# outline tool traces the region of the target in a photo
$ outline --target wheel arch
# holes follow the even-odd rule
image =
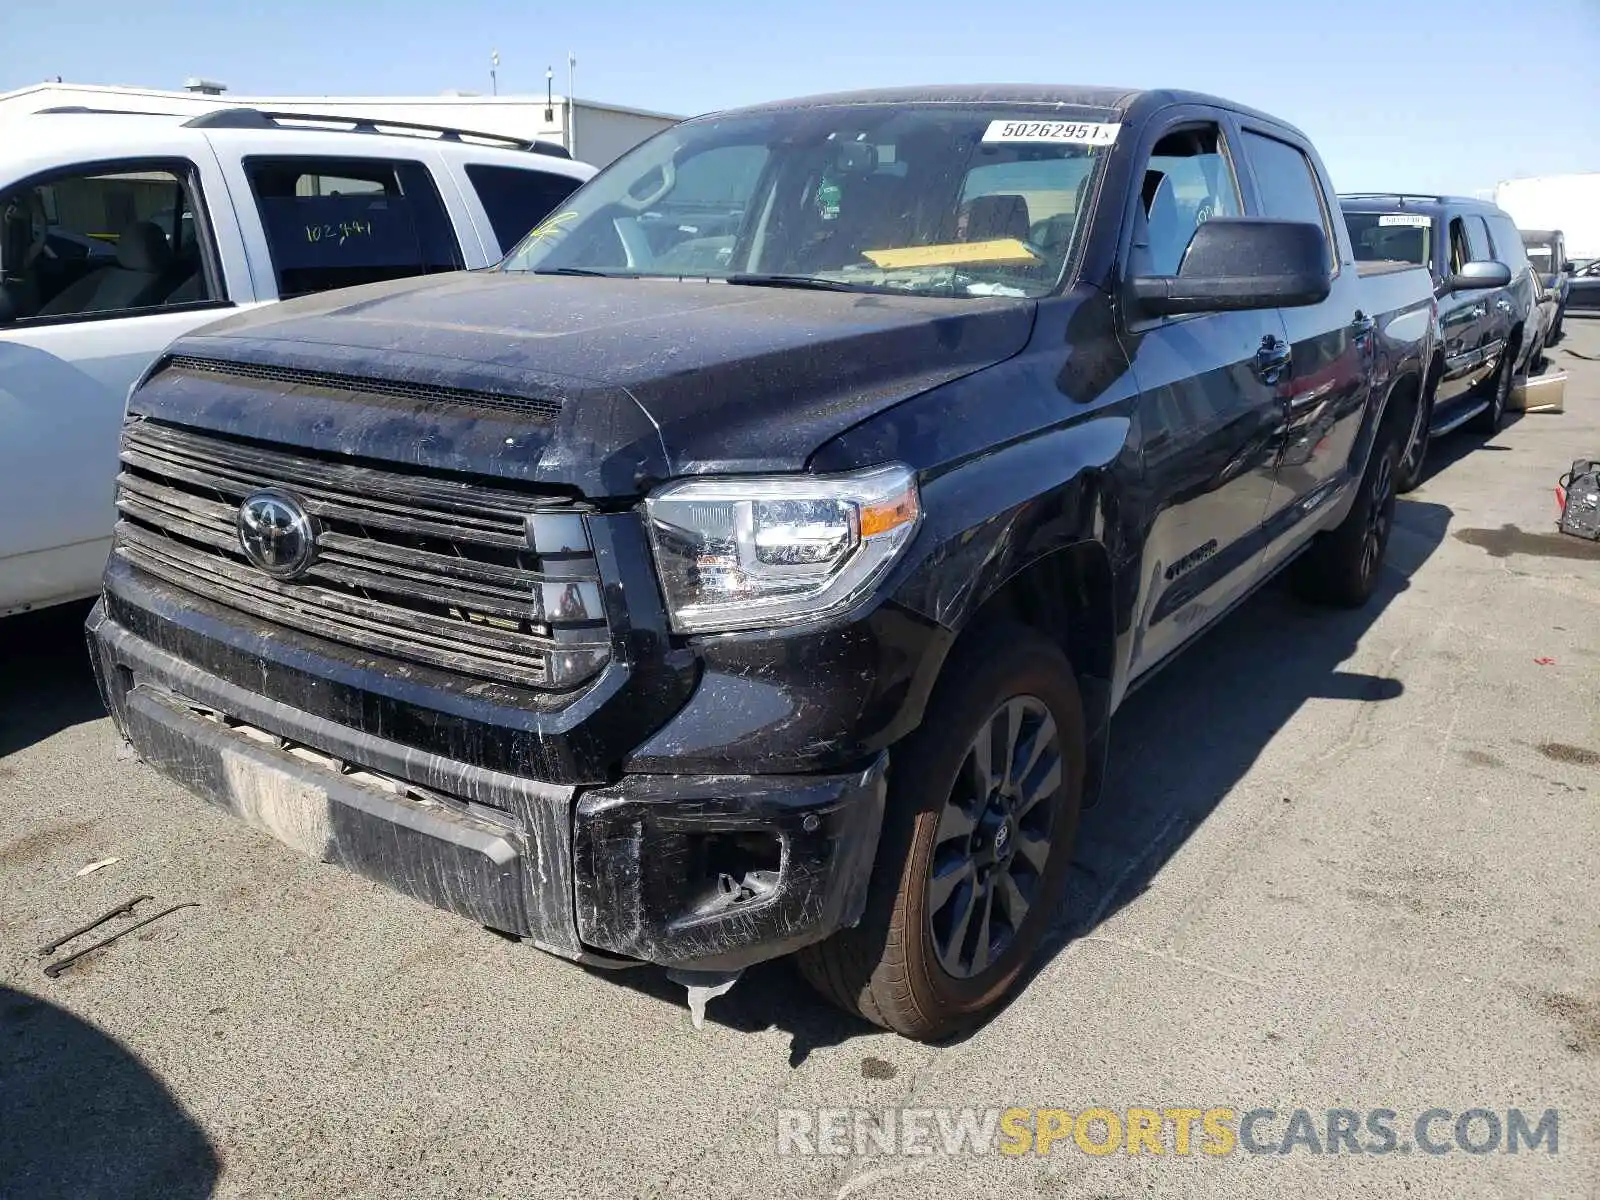
[[[1084,538],[1048,551],[1024,563],[993,585],[972,610],[959,629],[951,649],[996,623],[1013,622],[1039,631],[1060,647],[1072,668],[1083,707],[1087,756],[1084,804],[1092,804],[1098,799],[1107,751],[1117,645],[1113,565],[1105,544]]]

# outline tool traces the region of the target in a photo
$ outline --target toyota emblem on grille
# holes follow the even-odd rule
[[[295,497],[279,489],[266,489],[249,495],[240,505],[237,518],[237,530],[241,547],[251,563],[273,577],[284,580],[296,578],[308,569],[315,556],[315,530],[310,516]]]

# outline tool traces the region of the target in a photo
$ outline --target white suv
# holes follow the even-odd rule
[[[238,309],[361,283],[491,265],[595,171],[556,146],[432,127],[226,109],[195,117],[60,109],[0,121],[0,616],[95,594],[110,542],[119,430],[128,389],[173,338]]]

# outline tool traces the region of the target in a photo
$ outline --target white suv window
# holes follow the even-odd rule
[[[486,164],[467,164],[464,169],[483,206],[501,251],[509,251],[536,225],[551,213],[577,189],[581,181],[568,176],[532,169]]]
[[[195,196],[186,170],[155,166],[59,173],[21,185],[0,198],[0,319],[61,321],[78,317],[141,313],[213,300],[195,216]]]
[[[281,299],[285,299],[348,286],[460,269],[465,265],[455,231],[429,170],[417,161],[294,157],[249,157],[244,163],[264,229]]]

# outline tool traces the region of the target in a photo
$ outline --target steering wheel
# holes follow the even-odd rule
[[[642,198],[628,191],[616,202],[622,207],[637,212],[644,212],[656,204],[672,191],[676,181],[676,163],[669,157],[661,162],[657,168],[662,176],[661,185]]]

